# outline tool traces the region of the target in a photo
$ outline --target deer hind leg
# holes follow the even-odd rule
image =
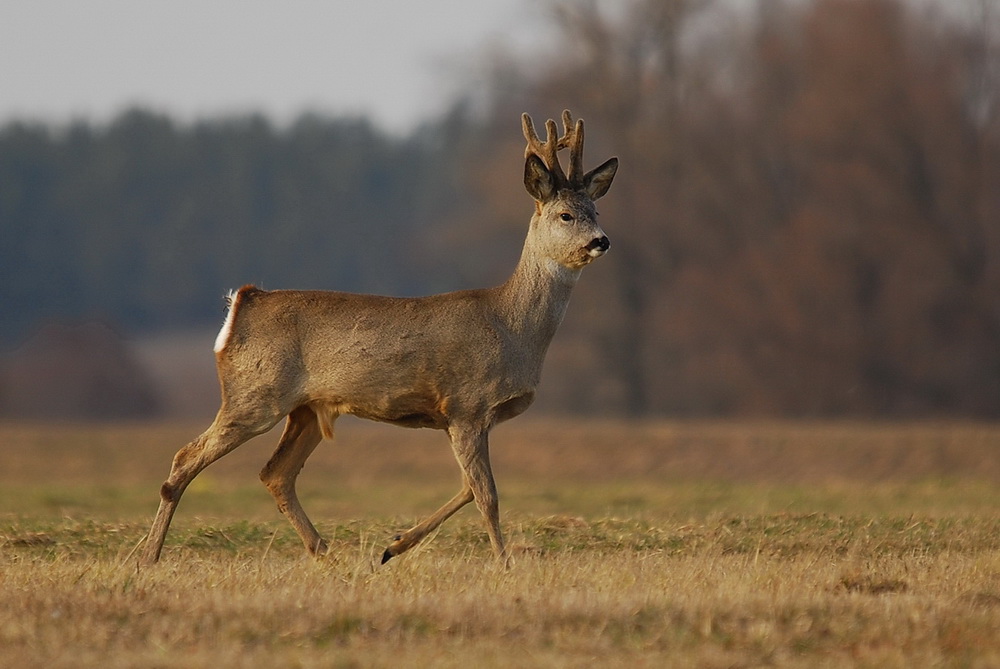
[[[486,521],[491,544],[498,557],[506,557],[502,535],[500,531],[498,497],[489,459],[488,442],[488,432],[450,428],[449,433],[454,453],[461,467],[463,475],[463,486],[460,492],[431,516],[419,524],[395,538],[394,542],[383,552],[382,564],[413,547],[462,507],[474,500]]]
[[[272,457],[260,472],[260,478],[274,498],[279,509],[291,523],[310,553],[318,556],[326,553],[327,546],[305,513],[297,497],[295,486],[296,479],[306,461],[323,437],[316,413],[307,406],[300,406],[289,414],[283,434]]]
[[[238,420],[228,415],[224,407],[220,411],[212,425],[201,435],[178,451],[174,456],[170,472],[160,491],[160,502],[140,559],[140,564],[147,565],[157,562],[172,518],[182,495],[193,479],[209,465],[253,437],[270,429],[278,419]]]
[[[393,557],[399,555],[413,547],[474,498],[471,488],[466,483],[459,493],[428,518],[412,528],[401,534],[396,536],[394,540],[382,555],[381,562],[383,564]]]

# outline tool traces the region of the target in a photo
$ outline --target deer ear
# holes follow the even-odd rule
[[[526,158],[524,176],[524,185],[529,194],[537,201],[543,202],[548,200],[554,195],[556,190],[554,177],[539,157],[533,153]]]
[[[613,157],[589,172],[583,177],[584,190],[592,200],[596,200],[604,196],[610,188],[618,167],[618,157]]]

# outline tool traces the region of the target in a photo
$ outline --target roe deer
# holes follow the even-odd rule
[[[588,173],[582,172],[583,122],[563,111],[563,136],[558,136],[554,120],[546,121],[547,141],[541,142],[527,113],[521,116],[527,145],[523,184],[536,203],[523,251],[513,275],[501,286],[415,298],[400,298],[317,291],[264,291],[248,285],[230,294],[228,314],[214,346],[223,401],[213,424],[202,434],[175,454],[141,558],[143,565],[158,561],[172,516],[185,489],[205,467],[287,416],[286,426],[273,455],[259,475],[311,554],[322,555],[328,548],[299,504],[294,483],[307,458],[324,437],[331,438],[336,417],[347,414],[408,427],[445,429],[462,472],[462,490],[430,517],[394,538],[381,557],[383,563],[413,547],[459,509],[474,499],[485,521],[492,547],[498,557],[506,557],[499,521],[498,499],[488,453],[488,434],[492,426],[522,413],[532,403],[546,351],[560,322],[581,269],[608,250],[610,243],[596,221],[595,201],[609,190],[619,162],[614,157]],[[564,173],[557,156],[564,147],[570,150],[569,172]]]

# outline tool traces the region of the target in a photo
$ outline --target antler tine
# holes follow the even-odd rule
[[[555,121],[551,119],[546,121],[546,141],[544,146],[547,153],[542,157],[550,171],[556,175],[558,181],[565,183],[566,177],[558,158],[558,152],[561,147],[561,139],[558,134]]]
[[[560,139],[559,148],[565,148],[569,146],[573,136],[574,126],[570,110],[564,109],[561,116],[563,125],[563,135]]]
[[[570,148],[570,163],[568,173],[568,181],[574,184],[583,177],[583,157],[584,135],[583,120],[579,119],[573,124],[571,112],[567,109],[563,111],[562,118],[564,129],[564,136],[560,140],[560,148]]]
[[[522,128],[527,144],[525,152],[525,158],[533,153],[537,153],[541,144],[534,128],[532,120],[529,114],[525,112],[522,115]]]
[[[526,112],[522,116],[522,125],[523,131],[527,144],[525,151],[526,157],[533,153],[543,160],[547,167],[551,167],[550,162],[553,147],[550,147],[551,130],[546,126],[548,134],[547,141],[543,143],[539,138],[535,130],[531,117]]]

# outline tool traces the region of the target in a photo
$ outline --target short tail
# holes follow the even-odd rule
[[[221,353],[228,345],[232,337],[232,331],[238,309],[247,296],[260,291],[255,286],[249,285],[245,285],[237,291],[230,291],[225,298],[227,305],[227,313],[222,327],[216,338],[214,349],[216,354]]]

